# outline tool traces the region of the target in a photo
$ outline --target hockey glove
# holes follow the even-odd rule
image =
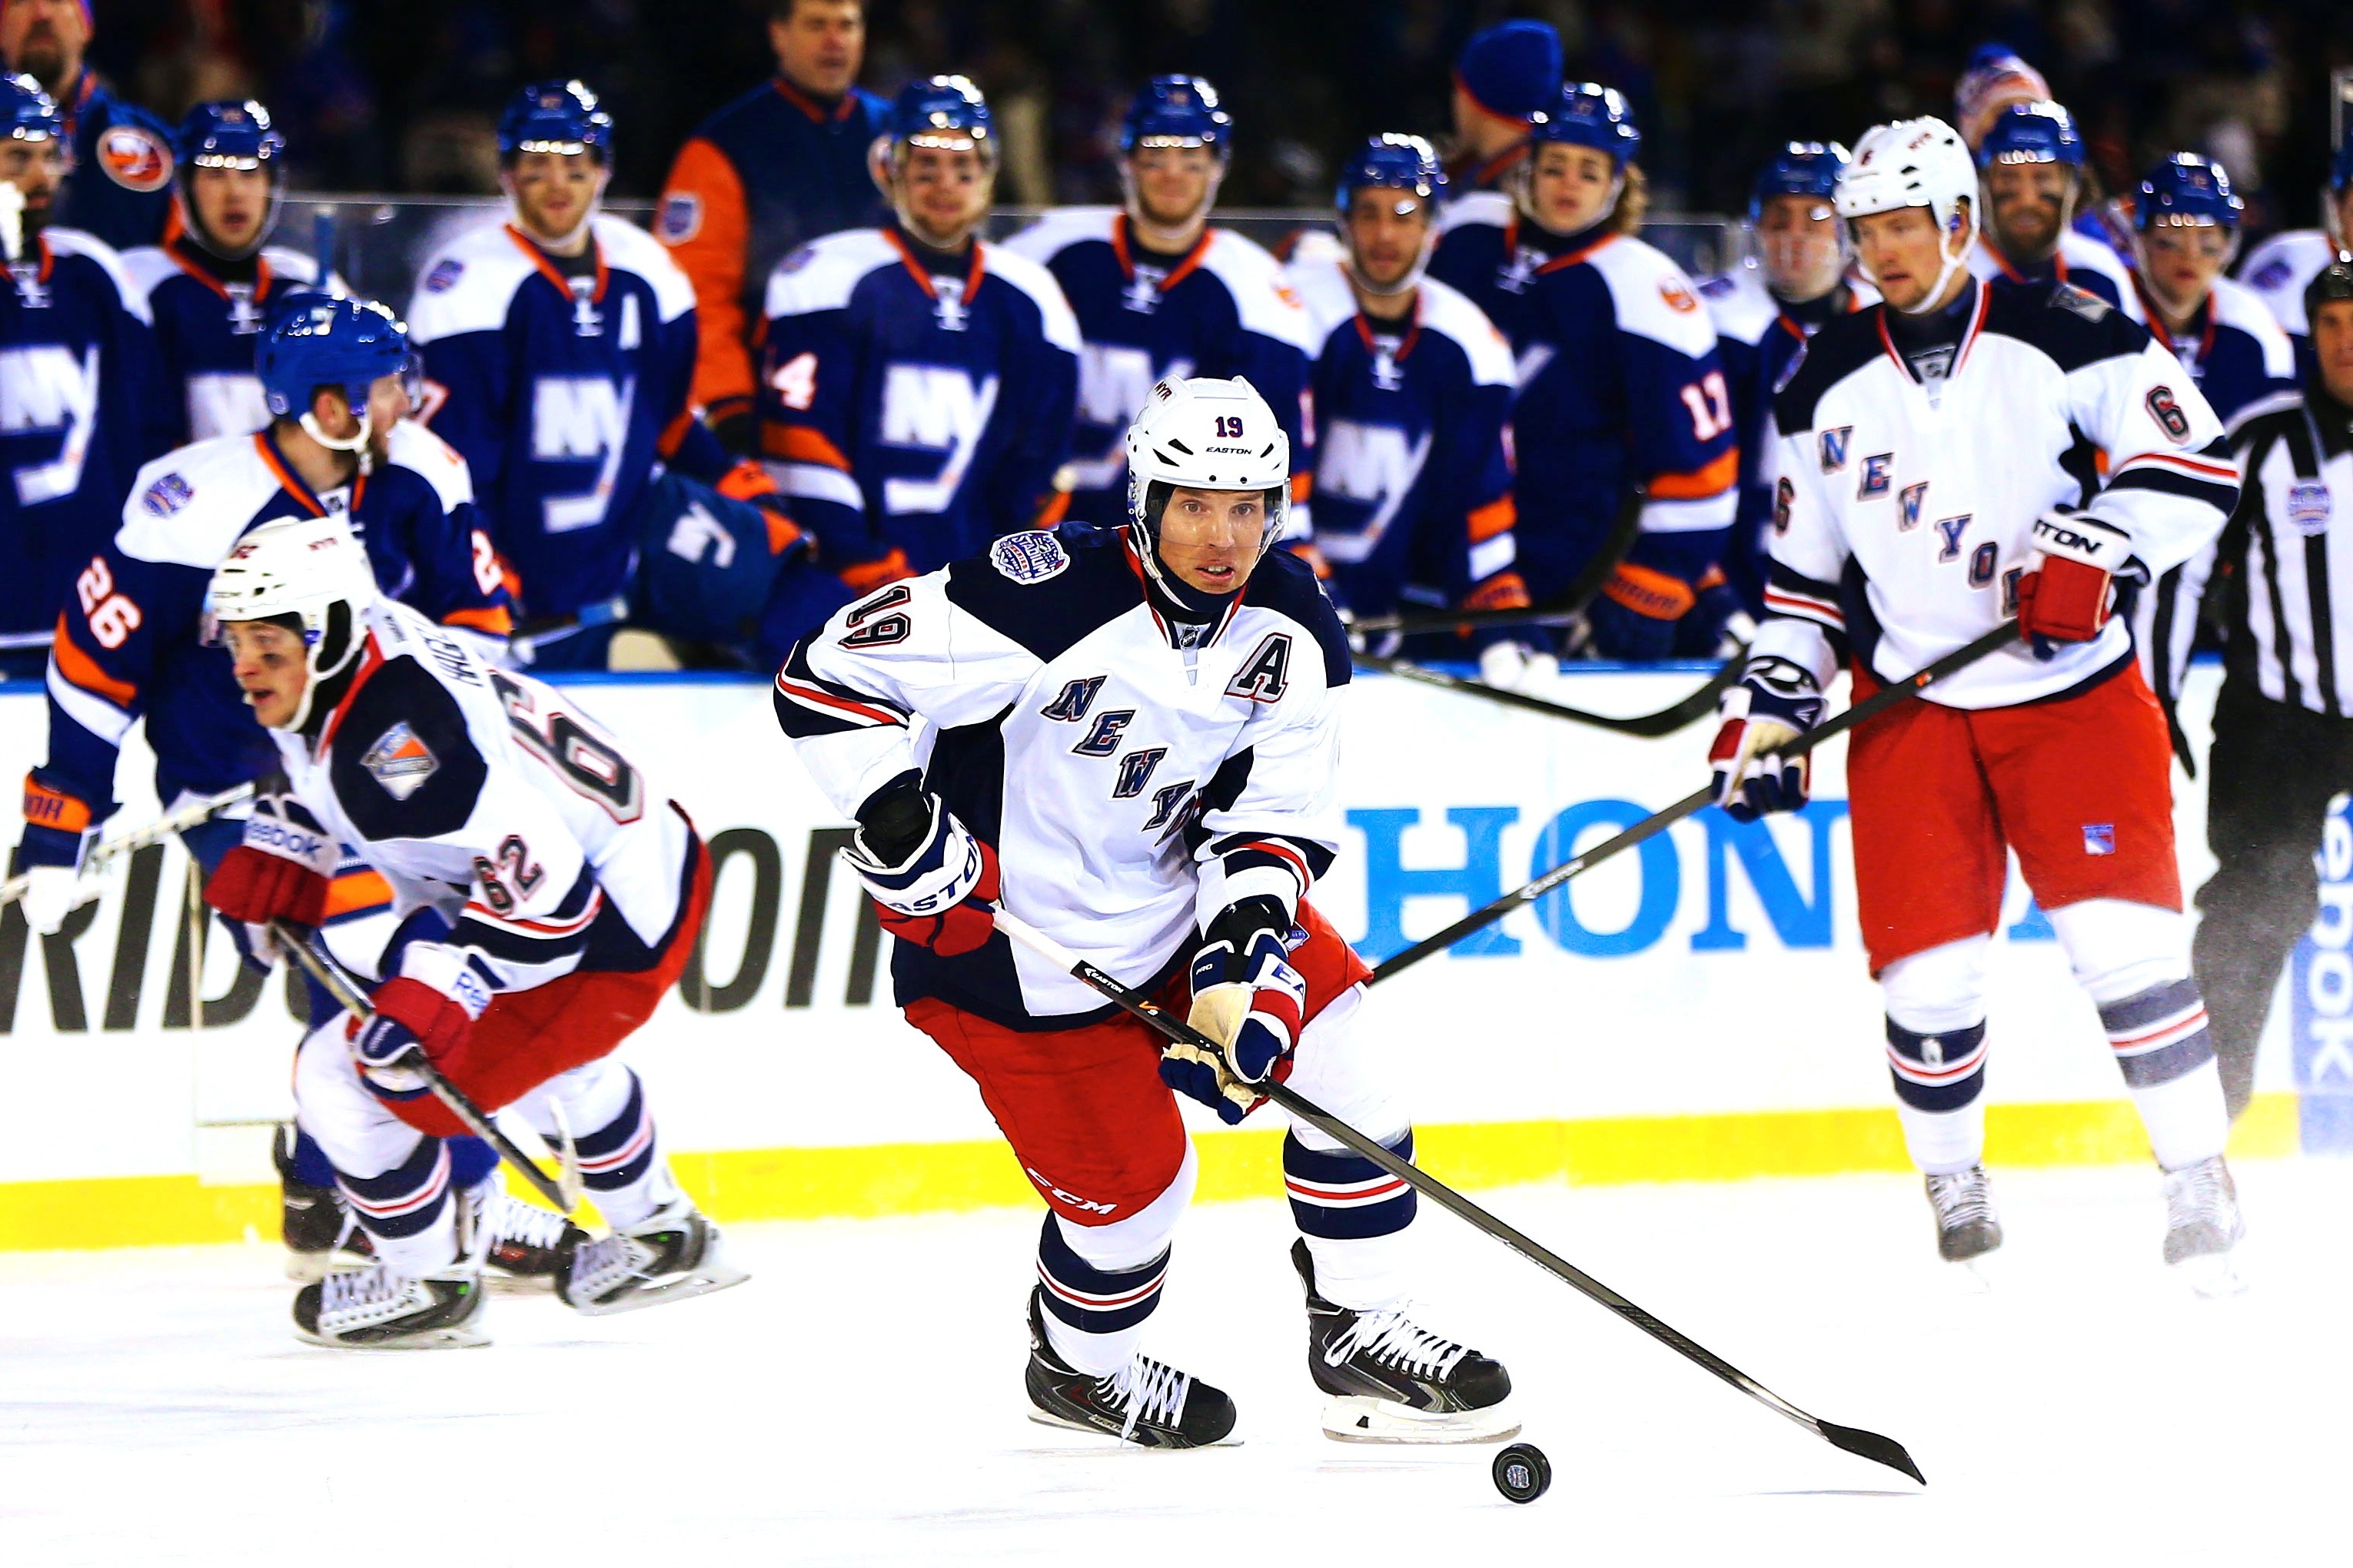
[[[289,794],[258,795],[240,844],[228,851],[208,879],[205,889],[206,902],[244,928],[246,962],[266,973],[281,954],[269,922],[279,918],[310,929],[323,921],[330,884],[341,856],[338,847],[305,806]]]
[[[1663,659],[1672,656],[1677,622],[1698,602],[1694,587],[1673,574],[1630,562],[1621,562],[1588,609],[1595,652],[1604,658],[1645,661]]]
[[[1805,805],[1810,792],[1810,759],[1804,754],[1786,759],[1779,753],[1793,741],[1820,723],[1827,704],[1811,673],[1792,660],[1767,655],[1751,660],[1740,683],[1726,689],[1719,703],[1720,728],[1709,753],[1717,799],[1735,820],[1746,822],[1770,812],[1796,810]]]
[[[1549,695],[1558,678],[1558,660],[1552,653],[1523,643],[1508,640],[1494,642],[1482,651],[1479,659],[1480,677],[1484,683],[1499,689],[1535,695]]]
[[[936,796],[923,791],[917,774],[910,771],[875,793],[860,814],[860,828],[845,857],[878,905],[882,926],[893,935],[951,957],[978,951],[994,934],[992,906],[1002,891],[994,847],[972,836]]]
[[[2114,578],[2126,568],[2131,542],[2124,532],[2087,514],[2050,511],[2038,518],[2032,528],[2033,558],[2017,590],[2019,626],[2042,659],[2055,655],[2050,644],[2084,642],[2098,636],[2108,619],[2114,602]]]
[[[371,999],[371,1013],[353,1040],[361,1072],[381,1097],[396,1100],[416,1099],[428,1090],[417,1061],[444,1058],[462,1043],[492,998],[491,987],[463,948],[417,941],[402,948],[400,973],[379,986]]]
[[[1172,1088],[1213,1108],[1226,1123],[1238,1124],[1264,1100],[1251,1086],[1261,1083],[1295,1047],[1304,1023],[1305,981],[1289,963],[1283,937],[1292,923],[1277,900],[1262,895],[1239,901],[1212,921],[1191,966],[1193,994],[1187,1023],[1218,1048],[1213,1052],[1176,1040],[1163,1047],[1160,1077]]]
[[[98,895],[97,879],[81,869],[86,848],[95,837],[90,826],[93,814],[87,804],[41,782],[37,773],[27,777],[24,791],[24,828],[11,865],[11,874],[24,877],[27,885],[19,900],[31,931],[40,935],[57,934],[74,910]]]

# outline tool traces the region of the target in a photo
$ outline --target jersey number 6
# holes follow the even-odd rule
[[[645,807],[642,776],[609,740],[575,716],[539,702],[534,694],[554,695],[535,682],[529,684],[494,668],[489,675],[506,709],[514,735],[524,750],[557,773],[569,788],[596,803],[617,822],[625,825],[639,819]]]

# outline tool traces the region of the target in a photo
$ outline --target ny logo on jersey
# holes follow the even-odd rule
[[[542,462],[600,461],[598,475],[587,491],[543,498],[543,528],[552,534],[596,526],[604,521],[617,478],[634,405],[635,377],[626,377],[617,388],[608,376],[538,376],[533,384],[532,457]]]
[[[79,356],[67,346],[54,344],[0,350],[0,437],[61,434],[63,438],[57,456],[49,461],[18,468],[13,476],[18,504],[29,506],[67,497],[79,489],[94,427],[100,391],[100,352],[93,345]]]
[[[1893,453],[1882,453],[1869,456],[1862,459],[1855,499],[1860,500],[1883,498],[1892,489]]]
[[[1497,274],[1496,286],[1504,291],[1517,294],[1525,292],[1546,258],[1542,253],[1525,247],[1517,247],[1507,263]]]
[[[1085,736],[1071,749],[1073,754],[1092,757],[1109,757],[1117,751],[1122,734],[1136,717],[1136,710],[1111,710],[1098,716]]]
[[[231,282],[223,285],[230,306],[229,328],[233,335],[252,335],[259,332],[264,325],[264,317],[256,305],[254,284]]]
[[[976,388],[969,373],[959,367],[893,363],[884,368],[880,439],[888,446],[946,452],[936,477],[927,481],[891,477],[884,482],[884,510],[894,515],[944,512],[954,503],[993,416],[1001,385],[997,375],[987,376]]]
[[[1376,389],[1387,391],[1402,390],[1403,377],[1398,363],[1398,355],[1403,341],[1397,335],[1376,335],[1372,341],[1374,355],[1371,370]]]
[[[1920,481],[1904,488],[1899,493],[1899,531],[1909,531],[1915,529],[1921,520],[1922,509],[1928,485],[1928,481]]]
[[[965,331],[969,319],[969,311],[964,300],[965,280],[944,277],[933,279],[936,319],[943,331]]]
[[[1326,554],[1347,564],[1365,560],[1376,548],[1417,482],[1432,449],[1432,432],[1409,443],[1405,431],[1396,426],[1335,418],[1324,429],[1317,457],[1317,486],[1327,494],[1376,509],[1353,534],[1333,534]]]
[[[573,327],[575,337],[586,338],[600,336],[603,331],[603,315],[596,304],[596,279],[592,276],[569,279],[568,284],[573,304]]]
[[[18,261],[10,263],[9,272],[23,306],[27,309],[47,309],[52,302],[37,262]]]
[[[1825,475],[1840,470],[1846,465],[1852,429],[1852,426],[1822,430],[1819,435],[1819,458],[1820,469]]]
[[[1107,679],[1103,674],[1068,681],[1055,699],[1040,710],[1041,716],[1057,721],[1076,722],[1082,719],[1099,694]]]
[[[1937,520],[1933,526],[1940,542],[1937,557],[1940,563],[1950,563],[1958,559],[1961,552],[1960,539],[1972,519],[1972,514],[1962,514]]]
[[[1115,799],[1134,798],[1142,795],[1151,776],[1166,753],[1167,747],[1153,747],[1130,752],[1120,759],[1113,795]]]
[[[1126,310],[1150,315],[1156,310],[1162,285],[1167,275],[1165,269],[1138,264],[1124,288],[1123,294],[1123,305]]]

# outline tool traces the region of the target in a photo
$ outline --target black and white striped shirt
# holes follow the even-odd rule
[[[2139,616],[2143,657],[2154,687],[2168,700],[2178,695],[2202,599],[2222,632],[2228,681],[2238,689],[2329,716],[2353,715],[2353,410],[2315,388],[2285,405],[2260,415],[2237,427],[2232,440],[2245,479],[2240,500],[2217,544],[2166,578]]]

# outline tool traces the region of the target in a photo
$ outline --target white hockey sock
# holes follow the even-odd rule
[[[1400,1306],[1409,1299],[1416,1258],[1409,1229],[1380,1236],[1342,1239],[1308,1236],[1304,1237],[1314,1268],[1317,1292],[1335,1304],[1361,1312],[1377,1311]]]
[[[1981,1163],[1984,1144],[1985,1110],[1981,1098],[1956,1110],[1938,1111],[1923,1110],[1899,1101],[1897,1108],[1909,1152],[1915,1164],[1926,1175],[1951,1174],[1965,1171]]]
[[[2216,1063],[2211,1058],[2188,1072],[2161,1083],[2129,1090],[2147,1131],[2158,1163],[2167,1171],[2179,1170],[2223,1152],[2228,1138],[2229,1120]]]

